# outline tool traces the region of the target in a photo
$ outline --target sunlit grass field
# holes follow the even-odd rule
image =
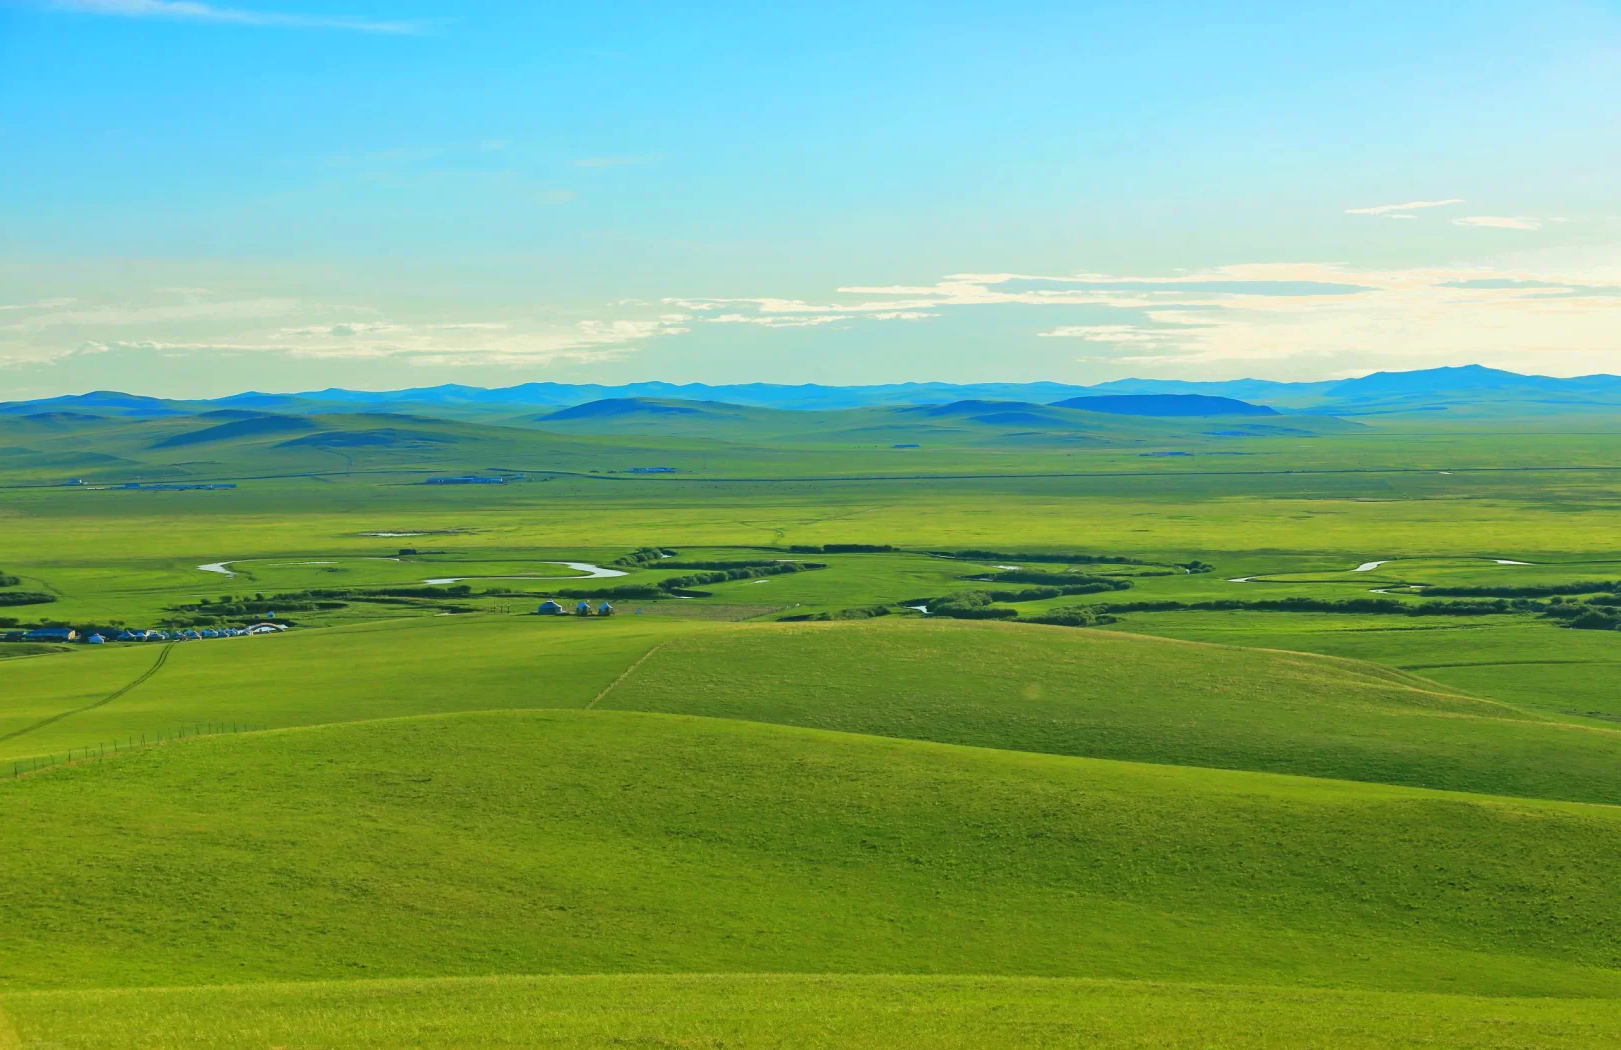
[[[1621,762],[1621,731],[1544,720],[1520,708],[1446,692],[1441,686],[1364,664],[1251,649],[1150,640],[1136,636],[1043,626],[915,622],[792,625],[725,629],[669,640],[596,704],[600,708],[677,712],[1009,749],[1182,765],[1270,771],[1510,795],[1621,804],[1613,772]]]
[[[1621,1041],[1621,1022],[1608,999],[1490,998],[1453,995],[1049,978],[815,975],[614,975],[583,977],[509,977],[239,985],[197,988],[0,994],[18,1041],[127,1050],[274,1045],[326,1048],[456,1050],[471,1045],[504,1048],[543,1046],[575,1050],[605,1046],[738,1046],[782,1050],[907,1047],[946,1050],[1080,1048],[1118,1050],[1279,1050],[1307,1046],[1384,1050],[1394,1046],[1465,1047],[1475,1050],[1587,1050]]]
[[[987,588],[978,578],[1024,553],[1134,558],[1075,567],[1128,580],[1130,589],[1014,603],[1021,616],[1108,602],[1359,598],[1410,585],[1521,587],[1621,579],[1612,434],[1402,423],[1305,438],[1225,441],[1181,433],[1087,448],[956,438],[910,452],[734,437],[457,432],[445,448],[334,452],[236,445],[172,455],[173,477],[231,476],[235,491],[141,492],[39,485],[55,475],[1,466],[0,516],[0,571],[56,601],[0,609],[15,620],[148,626],[228,598],[343,593],[325,606],[277,610],[294,627],[280,636],[102,646],[0,643],[0,896],[0,1046],[631,1046],[1578,1047],[1616,1045],[1621,933],[1615,928],[1621,633],[1569,630],[1526,609],[1471,617],[1241,610],[1127,611],[1099,629],[929,619],[896,604]],[[694,570],[616,562],[652,545],[691,563],[808,561],[824,567],[615,602],[613,618],[531,615],[542,594],[663,582]],[[528,472],[504,486],[424,486],[428,473],[500,468]],[[425,586],[454,579],[470,593],[371,601],[367,591]],[[673,478],[612,475],[656,455],[682,470]],[[130,431],[109,432],[108,454],[149,457]],[[885,553],[792,551],[823,544],[892,545]],[[788,616],[864,616],[833,623],[777,623]],[[597,579],[565,563],[612,567],[626,575]],[[1186,445],[1196,456],[1152,459],[1143,453]]]
[[[1393,786],[1051,756],[709,719],[596,710],[439,715],[199,739],[5,782],[6,855],[26,857],[0,892],[0,957],[13,986],[83,987],[506,973],[699,972],[997,973],[1510,994],[1611,995],[1621,992],[1613,867],[1621,858],[1621,809],[1431,792]]]

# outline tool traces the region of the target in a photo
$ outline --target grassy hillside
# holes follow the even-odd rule
[[[9,776],[14,761],[91,746],[174,734],[180,727],[214,723],[276,728],[427,713],[514,708],[583,708],[641,655],[660,642],[703,627],[702,623],[653,617],[602,619],[511,617],[437,617],[387,621],[332,629],[174,645],[152,644],[75,651],[8,661],[0,710],[0,768]]]
[[[727,403],[647,398],[613,398],[555,411],[514,417],[512,423],[571,433],[675,435],[738,442],[858,446],[897,442],[938,443],[954,446],[1010,444],[1098,447],[1133,445],[1168,439],[1204,444],[1209,439],[1292,437],[1355,433],[1361,425],[1323,416],[1276,416],[1265,409],[1266,421],[1211,415],[1201,418],[1175,418],[1199,413],[1121,412],[1118,399],[1093,399],[1094,403],[1063,406],[1008,400],[959,400],[941,404],[888,406],[809,411],[749,407]]]
[[[1621,732],[1543,721],[1522,710],[1445,691],[1434,684],[1368,664],[1253,649],[1210,646],[1067,628],[928,622],[742,626],[669,641],[599,701],[598,707],[688,713],[1047,753],[1289,773],[1510,795],[1621,803],[1613,771],[1621,761]]]
[[[1463,623],[1438,623],[1382,617],[1317,617],[1275,613],[1133,614],[1119,629],[1222,644],[1297,650],[1375,661],[1421,675],[1454,690],[1568,717],[1593,719],[1612,724],[1621,720],[1621,696],[1615,684],[1621,676],[1621,638],[1610,632],[1550,630],[1546,624],[1493,618]]]
[[[1621,859],[1621,812],[1609,807],[1491,799],[1390,787],[991,751],[717,720],[589,711],[452,715],[201,739],[1,783],[0,851],[25,859],[0,886],[0,969],[11,989],[505,973],[695,972],[1004,973],[1551,995],[1621,993],[1621,894],[1611,874]]]
[[[1621,1042],[1621,1017],[1607,1000],[1481,998],[1452,995],[1179,985],[1076,979],[981,977],[733,975],[514,977],[244,985],[210,988],[0,994],[0,1003],[24,1046],[47,1041],[88,1050],[175,1050],[194,1047],[285,1046],[355,1050],[463,1050],[474,1031],[478,1046],[583,1049],[608,1045],[757,1048],[763,1050],[876,1050],[880,1048],[1053,1050],[1259,1050],[1331,1046],[1345,1050],[1387,1050],[1392,1046],[1497,1050],[1588,1050]]]
[[[983,402],[938,410],[589,412],[551,424],[319,411],[0,420],[0,573],[55,601],[0,612],[96,625],[219,612],[222,597],[339,588],[347,605],[277,610],[299,624],[287,635],[161,647],[0,645],[0,773],[72,749],[76,765],[0,780],[0,1013],[0,1047],[580,1045],[715,1046],[1552,1047],[1613,1045],[1621,950],[1614,872],[1621,855],[1618,764],[1617,632],[1560,630],[1534,607],[1478,618],[1206,610],[1125,612],[1106,632],[891,617],[833,624],[720,623],[842,610],[987,586],[966,578],[1023,558],[947,559],[927,551],[1067,552],[1137,559],[1087,570],[1132,572],[1133,589],[1045,603],[1356,597],[1402,585],[1494,588],[1616,578],[1614,430],[1397,422],[1305,435],[1208,434],[1238,421],[1144,420]],[[617,602],[627,615],[601,622],[520,616],[536,599],[478,592],[489,586],[537,592],[580,585],[566,560],[606,565],[641,546],[677,548],[680,564],[808,558],[826,569],[705,584],[709,599]],[[170,492],[54,485],[76,477],[238,480],[233,490]],[[441,601],[356,592],[449,578],[506,576]],[[140,748],[140,739],[208,725],[276,729]],[[426,476],[522,470],[505,486],[425,486]],[[693,570],[655,562],[596,584],[641,586]],[[805,544],[894,544],[884,553],[793,553]],[[1474,1000],[1435,992],[1600,999]]]

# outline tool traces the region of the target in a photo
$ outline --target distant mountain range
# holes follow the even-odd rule
[[[535,383],[492,389],[454,384],[380,392],[333,388],[289,394],[247,392],[209,400],[172,400],[106,391],[0,404],[0,416],[74,412],[129,418],[149,418],[214,410],[241,410],[290,414],[397,411],[454,418],[483,418],[541,410],[559,411],[593,403],[638,400],[712,402],[754,407],[822,411],[875,406],[940,405],[961,402],[1015,402],[1147,415],[1302,413],[1347,416],[1430,413],[1468,416],[1546,414],[1580,411],[1621,411],[1621,376],[1595,375],[1567,379],[1526,375],[1473,365],[1402,372],[1380,372],[1354,379],[1299,384],[1250,379],[1216,382],[1126,379],[1090,386],[1049,383],[913,383],[849,386],[753,384],[714,385],[653,382],[619,385]],[[1168,394],[1207,398],[1206,411],[1189,411],[1190,402],[1164,398]]]

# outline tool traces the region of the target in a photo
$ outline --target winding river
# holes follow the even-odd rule
[[[446,585],[472,580],[491,579],[538,580],[579,580],[621,577],[628,574],[624,571],[584,562],[557,562],[548,564],[558,564],[584,574],[575,576],[548,576],[526,575],[451,577],[426,579],[421,582],[427,585]],[[224,561],[196,566],[199,571],[221,574],[227,577],[233,577],[237,574],[228,568],[232,561]],[[332,564],[329,562],[304,562],[305,565]],[[397,561],[397,558],[380,559]]]

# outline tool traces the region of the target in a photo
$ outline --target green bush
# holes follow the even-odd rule
[[[1117,618],[1098,612],[1094,606],[1077,606],[1051,610],[1038,616],[1030,617],[1021,622],[1074,627],[1090,627],[1117,622]]]
[[[1108,603],[1100,603],[1094,607],[1105,613],[1180,611],[1269,611],[1421,616],[1447,615],[1466,616],[1501,614],[1515,611],[1515,606],[1505,600],[1489,602],[1428,602],[1410,603],[1388,598],[1364,598],[1332,600],[1302,597],[1278,599],[1246,600],[1232,599],[1196,602],[1166,600]]]
[[[1476,597],[1541,597],[1588,594],[1621,591],[1621,581],[1579,581],[1565,584],[1513,586],[1425,586],[1422,593],[1426,595]]]
[[[820,545],[793,545],[788,548],[790,553],[880,553],[891,552],[897,549],[890,545],[843,543]]]
[[[1140,560],[1127,557],[1099,555],[1012,552],[973,549],[954,551],[930,551],[931,555],[959,560],[1003,562],[1025,562],[1067,564],[1119,564],[1134,565],[1151,564]]]
[[[1010,570],[986,576],[969,578],[994,583],[1025,583],[1064,588],[1061,593],[1072,594],[1131,589],[1133,585],[1131,580],[1074,573],[1056,573],[1031,570]]]
[[[40,592],[7,592],[0,594],[0,607],[9,607],[55,603],[57,600],[56,596]]]
[[[611,564],[629,567],[640,566],[659,562],[669,556],[674,556],[677,552],[673,550],[656,547],[640,547],[629,554],[614,560]]]

